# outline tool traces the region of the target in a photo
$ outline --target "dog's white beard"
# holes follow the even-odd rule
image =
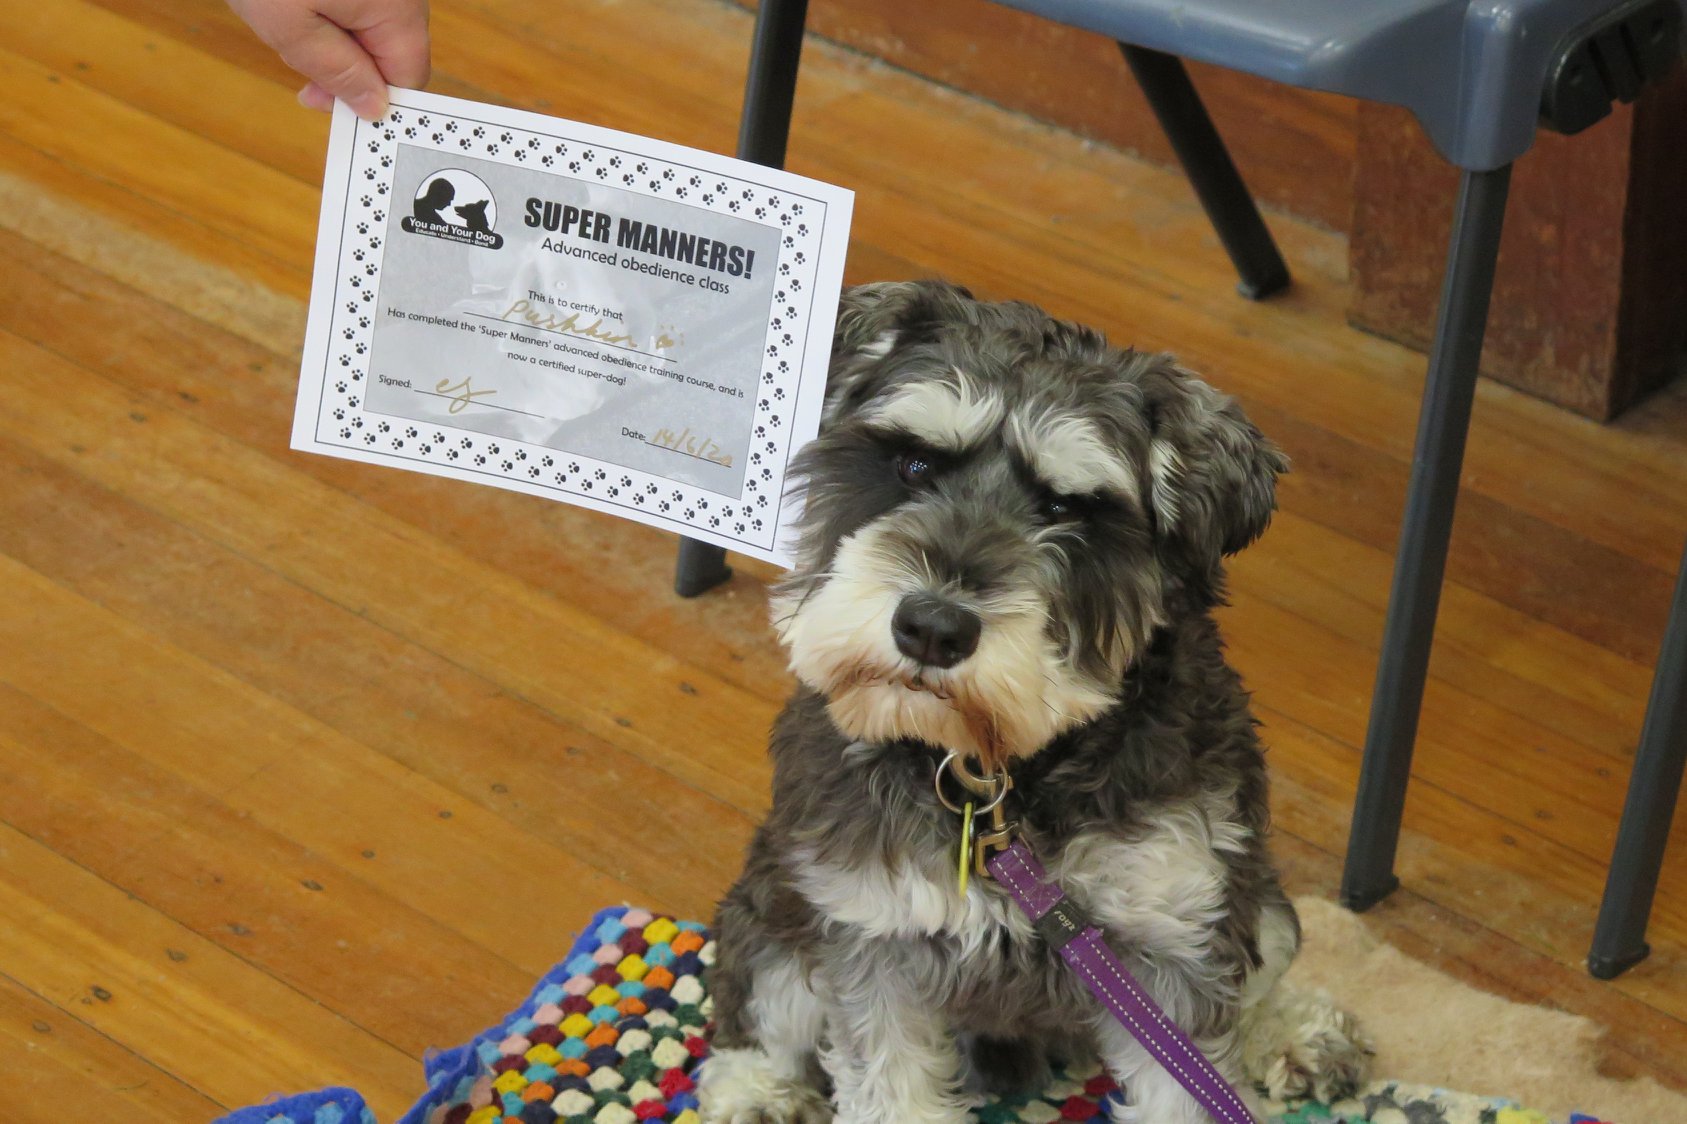
[[[1096,716],[1113,701],[1106,687],[1073,670],[1047,635],[1042,607],[1032,597],[994,598],[979,607],[985,623],[976,653],[951,669],[923,668],[897,651],[891,620],[904,595],[937,585],[926,575],[913,572],[885,548],[883,527],[869,525],[843,541],[831,566],[831,577],[810,595],[778,594],[772,604],[775,625],[789,652],[792,669],[803,682],[827,697],[829,713],[846,735],[865,742],[909,738],[974,756],[991,766],[1034,753],[1062,731]]]

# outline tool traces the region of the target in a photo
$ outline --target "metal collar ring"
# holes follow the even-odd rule
[[[984,803],[973,810],[975,816],[987,815],[1001,805],[1012,786],[1011,780],[1005,771],[987,775],[973,772],[968,766],[968,758],[950,750],[935,772],[935,789],[937,797],[944,807],[958,815],[964,812],[964,804],[953,803],[945,791],[943,782],[946,775],[952,777],[962,788],[976,796],[984,798]]]

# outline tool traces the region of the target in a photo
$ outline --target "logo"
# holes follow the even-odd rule
[[[477,175],[461,169],[443,169],[424,178],[415,198],[412,215],[402,218],[400,225],[404,231],[491,249],[500,248],[505,240],[496,231],[497,205],[490,189]]]

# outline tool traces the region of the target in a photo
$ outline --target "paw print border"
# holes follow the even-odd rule
[[[699,530],[764,551],[773,549],[786,508],[776,490],[794,452],[791,433],[800,402],[780,384],[807,351],[828,201],[711,170],[537,127],[528,129],[408,103],[398,97],[383,118],[354,125],[351,167],[345,194],[325,377],[314,436],[320,444],[440,466],[452,475],[482,475],[525,491],[559,493],[637,515],[643,522],[670,523],[677,531]],[[748,392],[756,401],[745,447],[735,451],[747,468],[741,493],[732,497],[593,458],[510,439],[426,425],[369,411],[363,404],[385,241],[388,236],[393,174],[399,144],[547,171],[770,226],[779,232],[775,291],[763,340],[761,377]]]

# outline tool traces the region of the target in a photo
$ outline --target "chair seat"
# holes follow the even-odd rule
[[[1454,164],[1470,170],[1491,170],[1513,161],[1531,146],[1549,69],[1577,33],[1616,9],[1643,7],[1632,0],[997,0],[1003,4],[1128,43],[1273,79],[1291,85],[1403,106],[1414,113],[1437,148]]]

